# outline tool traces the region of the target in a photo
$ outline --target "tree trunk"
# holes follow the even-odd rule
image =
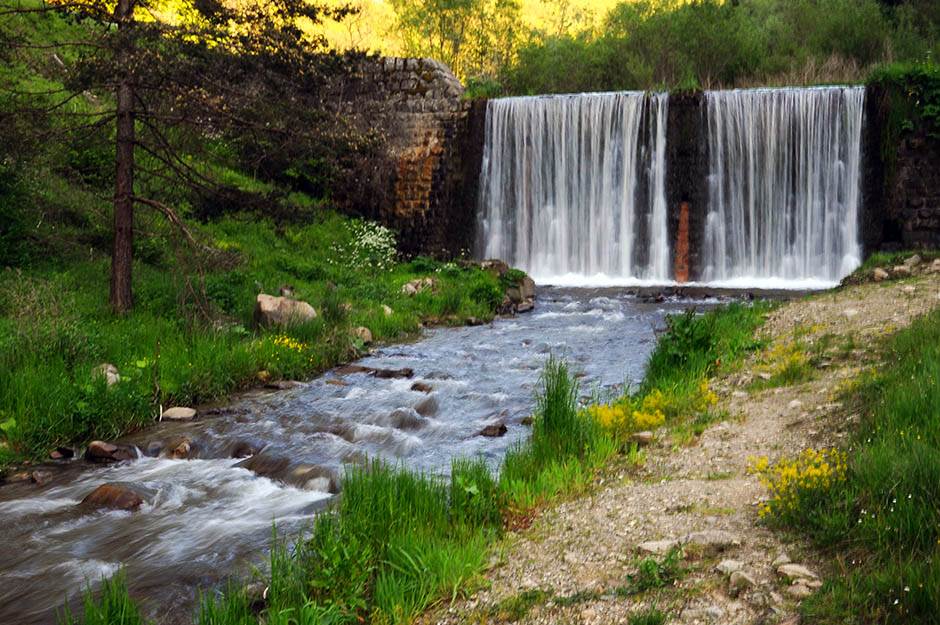
[[[114,234],[112,254],[110,291],[111,309],[118,314],[127,313],[133,306],[132,278],[134,203],[133,199],[135,130],[134,109],[134,94],[128,62],[130,41],[122,38],[120,44],[122,48],[119,52],[118,63],[122,75],[117,88],[117,120],[116,173],[114,204]],[[119,0],[116,11],[119,29],[126,32],[132,19],[134,0]]]

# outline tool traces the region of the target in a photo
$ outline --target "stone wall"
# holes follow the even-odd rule
[[[372,125],[386,137],[389,176],[386,196],[360,202],[359,211],[390,226],[398,232],[400,248],[404,253],[449,256],[471,247],[474,221],[472,207],[466,206],[466,199],[475,192],[479,163],[473,168],[474,148],[467,148],[467,137],[471,129],[471,103],[463,98],[463,86],[444,64],[431,59],[397,58],[367,58],[361,62],[359,71],[342,86],[342,99],[346,108],[371,105]]]

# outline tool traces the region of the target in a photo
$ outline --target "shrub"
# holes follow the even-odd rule
[[[759,507],[759,516],[781,520],[791,520],[795,517],[805,514],[808,508],[816,505],[821,497],[827,496],[829,489],[837,486],[846,480],[846,454],[835,449],[824,449],[818,450],[810,448],[793,458],[783,458],[770,466],[767,457],[750,457],[748,471],[758,475],[761,483],[767,488],[770,494],[770,499]]]

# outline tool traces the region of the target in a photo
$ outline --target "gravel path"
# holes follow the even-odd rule
[[[508,535],[499,548],[484,589],[470,598],[426,616],[425,623],[628,623],[631,616],[654,604],[669,615],[668,623],[797,623],[796,610],[799,600],[819,585],[819,581],[798,570],[792,585],[777,570],[784,559],[804,565],[811,572],[826,573],[823,561],[803,542],[791,542],[759,524],[756,510],[766,491],[746,469],[748,456],[767,456],[772,460],[807,448],[837,445],[857,418],[835,399],[839,388],[867,367],[877,367],[876,341],[940,304],[940,273],[930,273],[903,280],[853,286],[786,304],[773,312],[762,330],[771,345],[737,372],[711,381],[729,418],[710,427],[690,445],[678,445],[665,430],[648,450],[643,468],[611,467],[590,496],[562,503],[542,514],[528,530]],[[672,586],[626,597],[617,594],[646,552],[664,550],[673,541],[684,542],[686,574]],[[791,386],[748,391],[760,382],[761,363],[775,344],[797,340],[817,356],[810,380]]]

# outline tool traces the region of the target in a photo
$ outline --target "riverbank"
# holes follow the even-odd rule
[[[928,622],[937,597],[930,564],[915,565],[917,550],[909,541],[932,533],[936,521],[908,512],[900,533],[883,521],[876,532],[855,531],[857,516],[894,514],[891,476],[927,471],[927,464],[911,459],[901,428],[928,442],[936,440],[936,428],[922,421],[936,416],[933,360],[925,360],[924,349],[936,351],[932,342],[915,343],[939,323],[935,314],[915,322],[940,304],[940,275],[933,273],[897,281],[867,282],[784,304],[771,312],[760,331],[761,345],[739,368],[717,370],[709,382],[719,398],[714,411],[723,416],[694,434],[668,425],[659,430],[639,467],[617,462],[597,476],[589,495],[549,507],[529,529],[508,535],[494,552],[498,555],[476,595],[428,616],[423,622],[620,623],[797,623],[803,613],[814,623],[883,619],[889,622]],[[847,449],[847,464],[832,459],[828,471],[842,471],[842,479],[809,483],[797,513],[776,521],[767,511],[779,489],[767,493],[766,481],[794,466],[805,481],[807,463],[817,468],[825,463],[801,456],[808,449]],[[895,418],[873,435],[890,405],[872,395],[871,384],[883,394],[906,378],[900,394],[908,394],[922,425],[912,428]],[[928,514],[933,477],[907,486],[919,503],[910,509]],[[884,448],[896,439],[901,448]],[[871,469],[873,453],[881,460]]]
[[[369,352],[369,346],[412,338],[425,326],[489,322],[504,304],[505,293],[523,274],[488,271],[476,266],[421,259],[397,262],[393,235],[379,226],[326,213],[307,225],[277,227],[270,222],[229,218],[201,226],[196,234],[214,250],[212,259],[193,259],[188,248],[179,251],[156,242],[135,266],[137,306],[130,315],[115,318],[107,308],[108,258],[104,253],[72,248],[60,259],[0,273],[0,364],[6,373],[0,380],[0,469],[68,454],[92,439],[108,440],[145,427],[158,419],[162,408],[195,406],[249,388],[309,377]],[[311,305],[317,317],[288,327],[259,328],[254,317],[257,293],[279,294],[282,290]]]

